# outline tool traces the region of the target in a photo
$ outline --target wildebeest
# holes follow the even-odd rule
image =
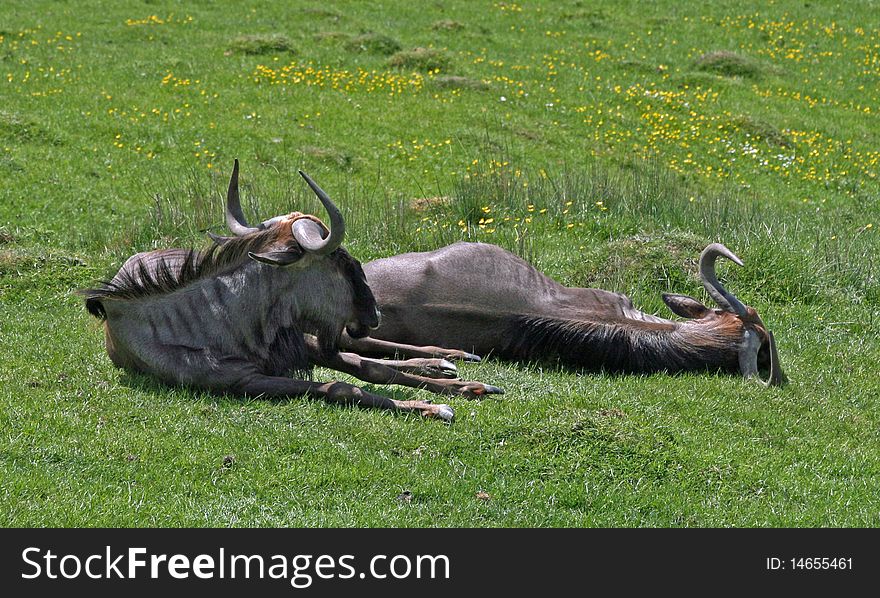
[[[227,194],[227,223],[236,236],[204,251],[169,249],[139,253],[129,258],[112,279],[84,292],[88,312],[104,321],[106,349],[115,366],[150,375],[169,383],[250,395],[285,396],[310,395],[332,401],[416,412],[450,421],[454,415],[450,406],[418,400],[400,401],[372,394],[358,387],[340,382],[321,383],[304,379],[315,365],[330,367],[369,382],[398,384],[473,398],[502,391],[495,387],[451,378],[456,368],[445,360],[432,358],[401,361],[372,360],[337,350],[344,329],[349,338],[360,338],[379,325],[380,314],[360,263],[341,246],[345,233],[345,220],[326,193],[305,174],[300,173],[329,213],[329,230],[315,217],[295,212],[267,220],[254,227],[248,225],[241,211],[238,185],[239,165],[236,159]]]
[[[570,367],[629,373],[674,372],[707,370],[737,373],[760,380],[759,368],[769,372],[765,384],[778,385],[784,381],[773,336],[753,308],[746,306],[719,283],[714,262],[720,255],[742,266],[742,261],[722,244],[710,244],[700,255],[699,272],[704,287],[720,309],[711,309],[690,296],[663,294],[664,302],[685,321],[668,320],[637,310],[626,295],[598,289],[564,287],[509,251],[490,244],[461,242],[430,252],[402,254],[369,262],[363,268],[383,314],[382,325],[364,338],[343,338],[344,346],[366,355],[449,355],[449,348],[514,360],[557,360]]]

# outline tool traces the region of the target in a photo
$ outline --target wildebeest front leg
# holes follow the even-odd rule
[[[448,378],[453,379],[458,378],[457,366],[446,359],[430,357],[418,357],[401,360],[395,359],[374,359],[363,356],[360,352],[353,350],[351,351],[358,354],[362,360],[376,362],[384,366],[400,372],[428,378]],[[320,347],[320,343],[314,335],[305,335],[305,341],[308,349],[313,359],[320,359],[323,353]],[[431,347],[412,347],[419,350],[422,355],[430,355]],[[393,356],[400,355],[399,351],[388,351],[386,355]],[[408,345],[399,345],[395,343],[385,343],[397,347],[411,347]],[[351,343],[340,342],[340,346],[346,346]],[[351,341],[355,340],[345,335]]]
[[[444,378],[453,379],[458,378],[458,374],[457,367],[451,362],[445,359],[431,358],[415,358],[403,360],[384,359],[378,360],[360,356],[365,361],[371,361],[400,372],[430,378]]]
[[[324,383],[255,374],[236,384],[236,390],[250,396],[290,397],[295,396],[314,396],[332,403],[352,404],[367,407],[418,412],[427,417],[434,417],[450,422],[454,417],[454,410],[446,404],[435,404],[425,401],[399,401],[370,393],[356,386],[341,382],[330,382]]]
[[[464,381],[457,379],[438,379],[414,375],[388,367],[381,361],[364,358],[357,354],[345,352],[338,352],[331,355],[312,354],[312,359],[315,364],[348,373],[364,381],[379,384],[393,384],[423,389],[437,394],[454,395],[460,395],[469,398],[481,398],[489,394],[503,394],[503,390],[497,387],[478,382]]]
[[[393,357],[398,356],[406,358],[437,358],[479,362],[481,360],[480,356],[460,350],[450,349],[434,346],[419,346],[393,342],[367,337],[355,339],[344,333],[339,343],[343,348],[361,355],[380,357]]]

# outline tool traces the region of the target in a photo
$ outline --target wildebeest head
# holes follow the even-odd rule
[[[273,242],[262,251],[248,253],[250,258],[269,267],[278,268],[300,269],[308,265],[310,271],[327,270],[326,274],[341,276],[346,282],[351,295],[332,298],[337,305],[350,307],[350,313],[346,315],[344,325],[350,336],[360,338],[365,336],[379,325],[380,315],[374,296],[368,285],[360,262],[351,256],[341,245],[345,234],[345,222],[341,213],[326,193],[304,172],[298,171],[314,192],[328,213],[330,225],[328,229],[318,218],[297,212],[271,218],[254,227],[248,225],[241,208],[239,193],[239,162],[235,160],[227,195],[226,210],[227,227],[238,237],[260,234],[270,230],[275,232]],[[211,238],[218,244],[223,244],[231,238],[210,234]]]
[[[705,306],[698,300],[688,296],[673,294],[664,294],[663,299],[673,312],[680,316],[692,319],[695,325],[707,325],[720,327],[732,331],[741,331],[742,339],[738,356],[739,369],[743,376],[761,378],[760,370],[768,372],[766,381],[761,380],[764,385],[781,385],[786,379],[781,369],[773,333],[767,328],[754,308],[745,305],[734,295],[725,289],[718,280],[715,270],[715,262],[720,255],[742,267],[743,262],[722,244],[714,243],[704,249],[700,257],[699,269],[700,277],[705,289],[720,308],[714,309]]]

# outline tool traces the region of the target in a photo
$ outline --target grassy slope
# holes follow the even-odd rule
[[[443,7],[389,2],[304,4],[299,11],[268,2],[239,2],[227,9],[204,2],[183,12],[175,4],[105,2],[93,11],[68,3],[4,2],[0,11],[0,339],[0,523],[6,525],[876,525],[878,521],[878,275],[878,27],[868,6],[789,2],[746,6],[624,3],[598,8],[588,3],[444,3]],[[452,399],[458,415],[455,425],[302,401],[241,401],[162,387],[114,370],[103,352],[101,333],[70,292],[104,276],[136,249],[201,243],[201,229],[222,224],[220,192],[233,157],[242,158],[246,201],[263,217],[300,206],[316,210],[294,173],[303,167],[339,200],[351,221],[348,248],[362,259],[468,238],[497,242],[520,253],[563,282],[624,290],[646,309],[665,314],[658,293],[667,290],[701,295],[692,260],[705,242],[720,239],[746,260],[746,268],[723,270],[728,283],[774,327],[791,386],[767,392],[726,376],[613,377],[494,362],[461,366],[469,378],[505,384],[504,399],[473,403]],[[354,51],[346,42],[365,33],[385,34],[407,49],[420,46],[441,50],[448,64],[438,73],[390,67],[386,54]],[[411,200],[441,196],[449,203],[412,209]],[[420,392],[376,388],[401,399]],[[396,501],[402,490],[413,492],[412,503]]]

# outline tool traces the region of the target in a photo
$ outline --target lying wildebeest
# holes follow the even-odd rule
[[[636,373],[720,370],[760,379],[759,368],[770,370],[766,385],[780,385],[784,379],[772,334],[754,309],[745,305],[718,282],[714,263],[720,255],[742,266],[742,261],[721,244],[711,244],[700,254],[699,271],[703,285],[720,309],[710,309],[692,297],[665,293],[662,298],[674,313],[688,319],[683,321],[668,320],[638,311],[627,296],[598,289],[564,287],[507,250],[488,244],[459,242],[432,252],[409,253],[372,261],[363,267],[383,315],[382,325],[364,338],[343,338],[343,346],[366,355],[455,356],[444,349],[452,348],[514,360],[556,359],[575,368]],[[434,345],[431,350],[411,345]]]
[[[154,376],[168,383],[253,395],[282,396],[311,395],[331,401],[410,411],[447,420],[454,418],[451,407],[419,400],[396,401],[341,382],[322,383],[287,377],[289,373],[303,378],[316,365],[330,367],[369,382],[407,385],[445,394],[457,394],[472,398],[502,392],[492,386],[449,378],[456,370],[448,361],[433,358],[402,361],[373,360],[337,350],[344,328],[349,338],[360,338],[379,325],[380,314],[360,264],[341,245],[345,231],[344,218],[328,196],[305,173],[300,173],[325,207],[330,217],[329,231],[317,218],[296,212],[265,221],[256,227],[248,226],[241,212],[238,188],[238,163],[236,159],[227,196],[227,223],[237,236],[205,251],[170,249],[140,253],[129,258],[113,279],[85,292],[87,311],[104,321],[106,348],[115,366]]]

